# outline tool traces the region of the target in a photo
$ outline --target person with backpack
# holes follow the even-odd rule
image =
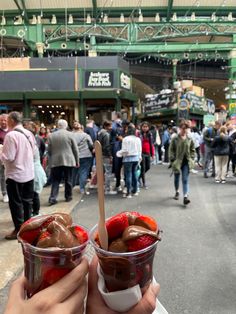
[[[179,199],[179,189],[180,173],[182,174],[183,196],[183,204],[186,205],[190,203],[189,196],[188,197],[189,191],[189,175],[190,171],[194,166],[195,150],[194,143],[191,137],[187,132],[189,126],[186,120],[181,120],[179,127],[179,132],[176,136],[172,138],[169,149],[169,154],[171,166],[174,174],[174,178],[175,194],[174,199],[177,200]]]

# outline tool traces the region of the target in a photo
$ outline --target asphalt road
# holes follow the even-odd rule
[[[139,196],[132,199],[123,199],[121,194],[114,196],[106,197],[106,213],[107,217],[124,210],[137,210],[152,216],[156,218],[163,232],[162,240],[159,244],[156,254],[154,268],[154,274],[161,287],[160,300],[170,314],[236,314],[236,209],[235,205],[236,179],[231,177],[225,185],[215,183],[212,178],[204,179],[202,173],[191,174],[190,185],[190,196],[191,202],[186,208],[182,204],[182,196],[178,202],[172,199],[174,194],[173,183],[173,177],[170,177],[170,171],[164,166],[155,166],[148,172],[149,190],[142,190]],[[90,228],[96,223],[98,215],[98,205],[95,191],[85,197],[74,212],[75,219]]]

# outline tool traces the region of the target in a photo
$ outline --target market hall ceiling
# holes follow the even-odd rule
[[[55,11],[67,8],[68,9],[77,9],[81,11],[85,10],[104,11],[108,10],[111,14],[114,12],[131,12],[135,9],[141,9],[149,15],[152,12],[160,12],[161,15],[168,14],[175,12],[179,12],[183,15],[192,11],[199,12],[200,15],[206,15],[211,12],[216,12],[220,14],[225,12],[234,11],[233,9],[236,9],[236,0],[170,0],[99,0],[0,0],[1,4],[0,9],[6,11],[17,11],[20,7],[22,10],[35,11],[55,9]]]

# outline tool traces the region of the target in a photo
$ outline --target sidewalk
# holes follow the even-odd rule
[[[19,273],[23,266],[23,256],[21,250],[21,246],[16,239],[11,241],[4,239],[5,235],[13,230],[13,226],[9,209],[8,204],[1,201],[0,204],[0,270],[1,268],[0,277],[0,292],[14,276]],[[57,204],[53,206],[48,206],[48,199],[50,191],[50,187],[48,187],[43,189],[43,191],[40,196],[41,202],[41,207],[40,214],[48,214],[54,212],[64,212],[70,214],[75,207],[81,200],[81,195],[76,187],[73,191],[73,200],[68,203],[64,201],[64,187],[60,188],[60,191]]]

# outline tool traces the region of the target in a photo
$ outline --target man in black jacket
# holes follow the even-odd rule
[[[112,122],[107,120],[105,121],[104,121],[102,130],[98,133],[98,139],[101,144],[102,147],[103,161],[105,173],[105,194],[109,194],[112,195],[117,194],[117,192],[112,190],[111,189],[112,168],[112,155],[111,142],[110,133],[112,129]]]

